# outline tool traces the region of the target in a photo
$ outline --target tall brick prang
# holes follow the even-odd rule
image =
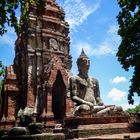
[[[57,76],[58,70],[61,76],[62,75],[61,79],[57,81],[62,81],[64,84],[64,91],[62,88],[63,93],[59,92],[56,98],[60,98],[59,101],[64,103],[65,112],[62,113],[66,115],[70,113],[70,107],[71,105],[69,97],[67,96],[69,76],[70,76],[71,63],[70,48],[69,27],[68,23],[64,20],[65,14],[62,8],[58,6],[55,0],[45,0],[45,5],[44,10],[39,10],[37,5],[37,1],[32,1],[31,3],[27,3],[28,7],[29,7],[27,12],[29,17],[28,22],[24,19],[23,13],[20,18],[21,31],[19,34],[15,43],[15,53],[14,66],[10,68],[14,69],[15,78],[17,81],[16,85],[18,95],[14,94],[14,102],[10,100],[9,95],[4,94],[6,95],[5,102],[6,106],[4,108],[4,112],[0,114],[3,116],[9,114],[9,117],[16,117],[19,111],[24,111],[25,109],[32,108],[32,113],[39,117],[53,116],[52,108],[52,104],[55,105],[55,100],[56,102],[55,95],[52,100],[52,92],[53,86]],[[11,115],[8,111],[14,109],[15,110],[14,114],[10,111]],[[9,86],[4,86],[8,88],[11,86],[9,82]],[[53,105],[53,110],[55,113],[55,108]],[[8,101],[8,105],[6,104]]]

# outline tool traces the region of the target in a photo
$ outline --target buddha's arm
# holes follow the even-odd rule
[[[95,86],[95,90],[94,93],[95,91],[95,96],[97,103],[97,104],[102,105],[104,104],[100,96],[100,91],[99,84],[98,80],[94,79],[95,81],[94,82],[96,83],[93,83],[97,86]]]
[[[82,99],[77,96],[73,96],[72,99],[73,101],[79,104],[86,104],[90,106],[92,106],[94,105],[90,102],[88,102]]]

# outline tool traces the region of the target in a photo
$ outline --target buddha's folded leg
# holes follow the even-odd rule
[[[96,113],[99,114],[106,114],[110,113],[111,109],[112,108],[108,107],[104,109],[103,109]]]
[[[91,109],[90,106],[86,105],[87,104],[84,104],[77,106],[75,110],[75,114],[74,112],[75,115],[79,115],[82,114],[80,115],[89,114],[91,113]]]

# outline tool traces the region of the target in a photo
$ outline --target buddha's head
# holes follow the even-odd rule
[[[90,60],[89,59],[85,53],[83,49],[82,50],[82,51],[78,59],[77,58],[77,63],[79,74],[86,75],[88,74],[88,72],[90,65]]]

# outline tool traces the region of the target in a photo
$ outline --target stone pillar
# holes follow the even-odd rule
[[[26,107],[34,107],[34,102],[35,98],[34,100],[33,87],[33,67],[35,56],[35,50],[31,49],[28,49],[27,60],[28,58],[27,71],[27,103]]]
[[[36,50],[36,54],[37,68],[37,77],[39,76],[43,76],[41,75],[42,73],[42,53],[41,52],[42,50],[38,48]]]
[[[42,108],[43,104],[42,106],[43,102],[42,104],[43,94],[43,89],[42,82],[43,84],[42,77],[42,54],[41,49],[37,48],[36,51],[36,92],[35,101],[34,110],[34,114],[39,115],[43,112],[42,111],[43,107]]]

